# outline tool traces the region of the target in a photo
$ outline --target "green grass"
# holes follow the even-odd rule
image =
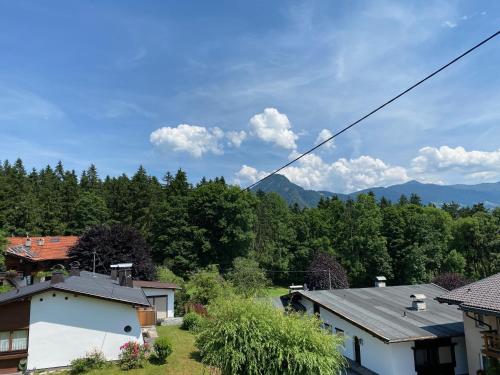
[[[265,294],[268,297],[278,297],[283,295],[288,294],[288,289],[284,287],[278,286],[271,286],[267,288],[266,287]]]
[[[91,371],[85,374],[92,375],[164,375],[164,374],[171,375],[206,375],[210,374],[208,368],[202,365],[198,358],[198,353],[194,345],[195,338],[192,334],[186,331],[182,330],[177,326],[167,326],[163,327],[157,327],[158,334],[161,336],[166,336],[170,338],[173,346],[173,353],[168,357],[166,365],[154,365],[148,362],[143,368],[126,371],[121,371],[115,364],[103,369]]]

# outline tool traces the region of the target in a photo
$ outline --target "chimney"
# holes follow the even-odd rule
[[[59,267],[55,266],[52,272],[51,280],[50,283],[53,284],[62,283],[64,282],[64,278],[63,269]]]
[[[427,310],[426,303],[425,301],[426,297],[424,294],[413,294],[409,297],[413,299],[412,304],[412,309],[418,311],[423,311]]]
[[[384,287],[386,287],[386,277],[384,276],[376,276],[375,279],[374,286],[379,288]]]
[[[117,264],[113,264],[109,267],[111,267],[111,271],[110,278],[113,280],[117,280],[118,276],[118,266]]]
[[[122,264],[118,264],[118,278],[119,284],[120,286],[133,287],[132,274],[132,263],[124,263]]]
[[[31,238],[27,237],[25,241],[25,246],[27,247],[31,247]]]
[[[39,238],[37,241],[38,246],[43,246],[45,242],[45,239],[43,238]]]
[[[72,276],[80,276],[80,263],[77,261],[71,263],[71,267],[69,275]]]

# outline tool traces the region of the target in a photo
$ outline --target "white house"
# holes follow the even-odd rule
[[[59,270],[54,273],[51,280],[22,287],[0,295],[0,374],[13,373],[23,362],[28,370],[54,368],[68,366],[73,359],[84,356],[88,352],[95,349],[101,351],[109,361],[118,359],[119,347],[126,342],[131,341],[143,343],[141,328],[137,311],[137,307],[151,307],[142,289],[125,286],[126,273],[118,280],[73,270],[69,277],[64,277]]]
[[[443,294],[444,289],[432,284],[384,287],[382,282],[382,287],[312,291],[295,291],[291,296],[293,305],[301,304],[308,314],[317,314],[329,331],[344,337],[343,354],[356,365],[382,375],[467,374],[467,365],[463,323],[461,313],[455,309],[438,303],[434,298]]]
[[[484,374],[491,362],[500,362],[500,273],[494,275],[449,292],[436,298],[439,302],[457,305],[463,314],[469,371],[469,375]]]
[[[151,281],[133,280],[133,286],[142,289],[151,305],[155,308],[157,316],[157,320],[164,320],[174,317],[174,312],[175,290],[181,289],[176,285],[171,283],[167,283],[155,281]]]

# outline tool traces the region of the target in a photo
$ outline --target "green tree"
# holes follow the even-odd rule
[[[271,305],[250,299],[232,298],[218,300],[209,307],[209,318],[202,326],[196,340],[197,345],[204,363],[219,369],[222,375],[242,374],[246,375],[283,374],[305,375],[314,374],[335,374],[340,372],[346,364],[340,350],[342,339],[322,329],[320,321],[315,317],[290,312],[285,314]]]
[[[105,224],[109,216],[107,206],[105,201],[103,198],[93,191],[83,191],[80,195],[75,204],[72,228],[74,233],[79,234],[83,233],[88,228],[102,224]]]
[[[236,292],[241,295],[247,297],[253,297],[262,295],[267,285],[269,285],[269,281],[264,271],[259,266],[258,262],[252,259],[239,257],[233,261],[233,270],[229,273],[228,278],[234,286]]]
[[[198,303],[205,305],[218,298],[231,292],[231,286],[223,279],[215,265],[211,265],[206,268],[193,273],[185,285],[185,289],[189,302]]]

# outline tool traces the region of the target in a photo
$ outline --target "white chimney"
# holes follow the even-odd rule
[[[412,304],[412,306],[413,310],[420,311],[424,311],[427,309],[426,306],[426,301],[425,303],[426,296],[423,294],[413,294],[409,297],[413,299]]]
[[[386,277],[384,276],[376,276],[374,286],[377,287],[386,287]]]
[[[39,238],[37,241],[38,246],[43,246],[45,242],[44,238]]]
[[[27,247],[31,247],[31,238],[27,237],[25,241],[25,246]]]

